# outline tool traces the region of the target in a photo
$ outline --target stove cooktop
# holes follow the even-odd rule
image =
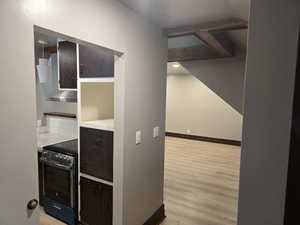
[[[51,151],[53,151],[64,154],[72,156],[77,156],[78,154],[78,139],[74,139],[74,140],[67,141],[52,145],[50,145],[43,147],[43,149]]]

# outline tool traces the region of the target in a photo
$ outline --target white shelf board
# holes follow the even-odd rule
[[[113,83],[114,81],[114,77],[106,77],[102,78],[79,78],[80,83]]]
[[[90,180],[96,181],[96,182],[104,184],[111,186],[113,186],[113,183],[102,179],[97,178],[93,176],[82,173],[80,173],[80,176]]]
[[[80,125],[82,127],[98,129],[103,130],[114,131],[114,120],[112,119],[106,119],[104,120],[99,120],[89,121],[81,122]]]

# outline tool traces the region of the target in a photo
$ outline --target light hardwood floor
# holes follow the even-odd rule
[[[165,175],[165,198],[166,213],[167,217],[162,225],[236,225],[239,177],[240,157],[240,147],[196,141],[167,137],[166,142]],[[62,225],[64,224],[53,219],[42,213],[40,225]]]
[[[173,138],[167,137],[166,142],[165,175],[165,202],[167,219],[162,225],[236,225],[240,160],[240,147],[189,140]]]

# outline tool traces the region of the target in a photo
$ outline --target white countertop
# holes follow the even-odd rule
[[[98,120],[82,122],[80,125],[82,127],[84,127],[98,129],[112,131],[114,131],[114,120],[112,119],[105,119],[103,120]]]

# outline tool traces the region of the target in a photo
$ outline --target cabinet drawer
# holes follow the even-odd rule
[[[89,175],[105,180],[112,182],[113,180],[113,132],[81,127],[80,130],[80,171],[85,174]]]
[[[113,187],[100,183],[81,177],[80,179],[81,201],[81,223],[84,225],[112,225],[112,221],[113,199]]]

